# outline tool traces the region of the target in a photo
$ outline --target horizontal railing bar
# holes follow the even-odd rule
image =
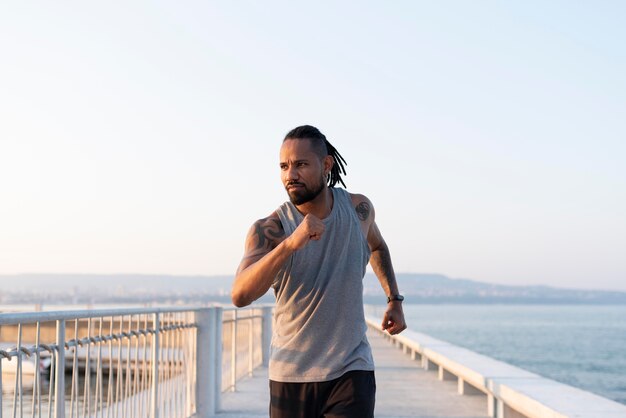
[[[231,323],[235,321],[239,322],[247,320],[256,319],[260,319],[264,317],[261,315],[255,315],[253,316],[239,317],[235,320],[231,318],[232,319],[227,319],[223,320],[223,322],[224,324],[229,323]]]
[[[15,357],[19,356],[22,357],[26,356],[27,358],[30,357],[38,352],[41,353],[46,352],[50,353],[57,350],[57,344],[40,344],[39,347],[35,346],[32,346],[28,348],[22,346],[19,350],[15,347],[8,350],[0,350],[0,359],[5,358],[10,360]]]
[[[223,306],[222,309],[225,312],[233,311],[237,310],[238,311],[259,310],[265,307],[272,307],[275,305],[271,304],[260,304],[256,305],[250,305],[244,308],[239,308],[232,306]]]
[[[66,341],[64,345],[67,350],[73,347],[82,347],[110,341],[128,339],[135,337],[150,335],[155,333],[154,329],[142,329],[138,330],[132,330],[128,333],[124,332],[120,334],[107,335],[87,337],[77,340],[73,339]],[[35,346],[28,347],[20,347],[20,351],[15,347],[8,350],[9,351],[0,349],[0,358],[5,358],[10,359],[19,355],[29,357],[38,352],[50,352],[58,350],[57,344],[40,344],[39,347]],[[181,324],[179,325],[172,325],[159,328],[159,333],[176,330],[195,328],[196,324]]]
[[[113,317],[129,315],[148,314],[156,314],[190,312],[197,312],[203,310],[210,309],[210,307],[172,307],[170,308],[126,308],[104,309],[77,310],[59,311],[22,312],[14,313],[0,313],[0,325],[12,325],[20,323],[24,324],[28,323],[45,322],[50,322],[60,320],[73,320],[86,318]]]

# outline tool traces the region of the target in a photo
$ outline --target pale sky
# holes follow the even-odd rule
[[[377,223],[391,249],[396,272],[436,273],[503,284],[542,284],[561,287],[626,290],[626,3],[619,1],[429,2],[424,1],[284,2],[229,1],[141,2],[10,2],[0,4],[0,273],[110,273],[233,274],[241,257],[246,231],[255,220],[268,215],[288,198],[279,181],[278,152],[284,134],[297,125],[312,124],[319,128],[347,160],[347,190],[368,195],[377,210]]]

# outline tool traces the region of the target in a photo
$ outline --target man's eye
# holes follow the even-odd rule
[[[303,162],[299,162],[298,164],[297,162],[297,166],[304,166],[307,164]]]

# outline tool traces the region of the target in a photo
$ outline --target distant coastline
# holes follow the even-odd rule
[[[435,304],[446,303],[469,304],[611,304],[626,304],[626,292],[601,290],[590,290],[559,288],[547,286],[523,286],[501,285],[467,279],[453,279],[441,274],[429,274],[401,273],[397,275],[398,284],[408,303],[421,303]],[[384,297],[383,293],[377,281],[373,275],[368,275],[364,282],[364,296],[367,303],[373,303],[371,296]]]
[[[0,281],[11,284],[0,289],[0,304],[38,303],[42,304],[155,303],[183,304],[217,302],[230,304],[230,292],[233,276],[193,276],[130,274],[20,274],[16,275],[0,275]],[[598,290],[565,289],[546,286],[507,286],[465,279],[454,279],[438,274],[399,273],[396,278],[408,304],[619,304],[626,304],[626,292]],[[385,296],[375,276],[368,273],[364,280],[364,302],[368,304],[385,304]],[[259,302],[272,303],[274,299],[271,289]]]

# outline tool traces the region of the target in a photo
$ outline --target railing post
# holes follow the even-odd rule
[[[160,346],[159,348],[160,340],[159,336],[160,322],[159,313],[155,313],[153,316],[153,320],[154,334],[153,334],[151,359],[152,373],[151,397],[150,414],[150,418],[159,418],[158,402],[159,404],[158,396],[159,374],[159,366]]]
[[[264,306],[262,309],[262,363],[264,367],[268,367],[269,365],[270,350],[272,334],[272,306]]]
[[[499,418],[506,418],[507,414],[509,413],[505,413],[506,406],[503,400],[499,399],[497,399],[496,403],[497,407],[496,412],[496,417]]]
[[[238,321],[238,311],[233,309],[233,320],[231,330],[231,391],[234,392],[236,391],[236,386],[237,356],[237,343]]]
[[[215,410],[217,414],[221,409],[222,374],[223,335],[223,307],[215,307],[215,334],[214,338],[216,350],[215,355],[215,362],[214,366],[216,383],[215,386]]]
[[[55,367],[55,418],[65,418],[65,337],[66,325],[65,320],[56,320],[56,342],[58,349]]]
[[[2,370],[2,362],[3,358],[0,358],[0,418],[2,418],[3,405],[2,401],[3,395],[2,397],[3,392],[3,388],[2,375],[3,377]]]
[[[250,318],[248,322],[248,376],[253,376],[254,362],[254,317],[255,309],[251,308],[249,311]]]
[[[196,311],[195,315],[195,319],[197,330],[196,349],[196,417],[203,418],[214,416],[216,412],[215,402],[216,392],[216,352],[217,348],[215,332],[216,308],[209,308]]]
[[[488,393],[487,395],[488,403],[488,412],[487,410],[488,417],[495,418],[496,418],[497,410],[497,399],[492,393]]]
[[[0,357],[0,418],[2,418],[2,411],[4,411],[2,403],[2,360],[4,360],[4,357]],[[52,375],[50,378],[52,379]]]

